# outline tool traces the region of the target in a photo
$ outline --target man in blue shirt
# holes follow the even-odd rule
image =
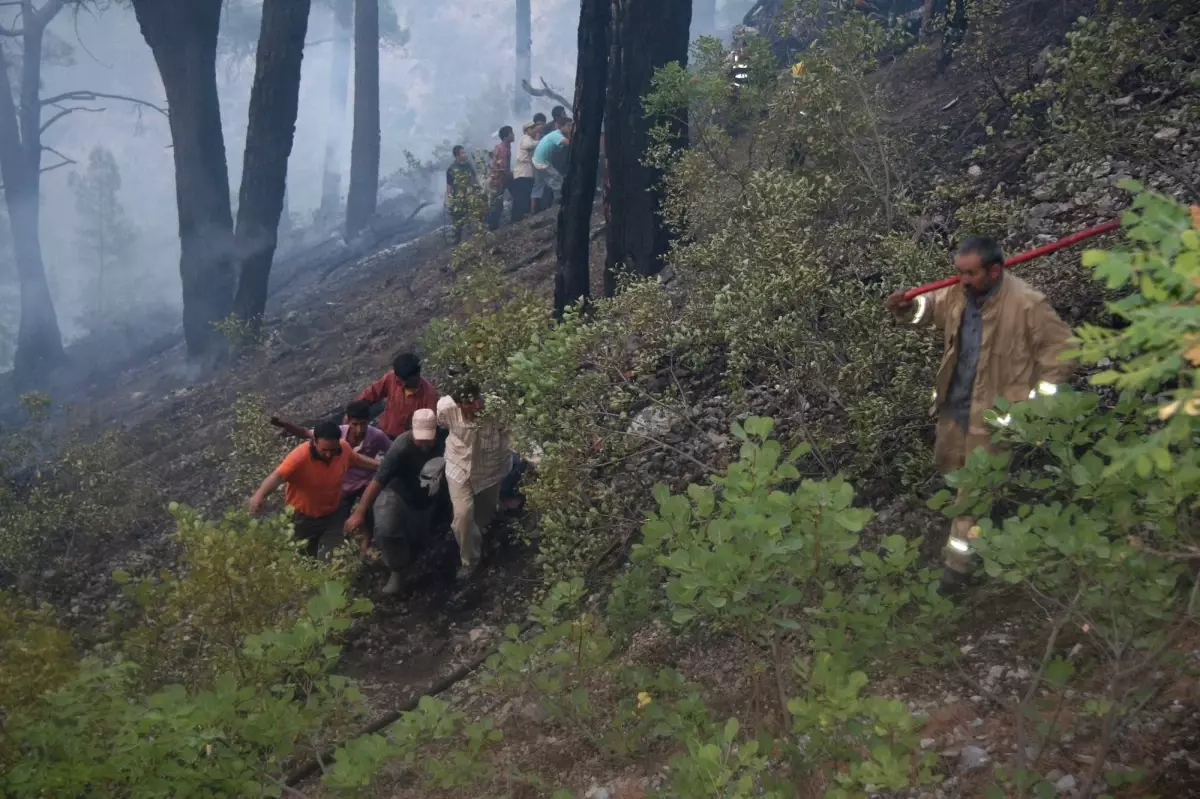
[[[535,148],[532,161],[534,169],[534,187],[532,195],[537,201],[537,210],[543,210],[552,204],[556,195],[561,191],[565,158],[570,141],[571,120],[564,117],[556,122],[556,128],[544,136]]]

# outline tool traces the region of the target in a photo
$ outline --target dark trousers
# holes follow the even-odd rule
[[[377,542],[382,553],[385,564],[391,571],[402,571],[411,565],[416,555],[428,542],[433,514],[432,506],[418,509],[411,506],[394,490],[386,487],[376,500],[373,508],[377,521]]]
[[[293,537],[305,543],[304,551],[308,555],[315,558],[328,552],[340,545],[343,535],[343,527],[345,519],[342,508],[326,516],[312,517],[294,510],[293,517]]]
[[[532,177],[526,178],[516,178],[509,183],[509,190],[512,202],[511,222],[516,223],[531,213],[531,197],[534,181]]]
[[[504,206],[504,199],[505,189],[495,190],[493,188],[486,223],[489,230],[495,230],[499,228],[501,223]]]

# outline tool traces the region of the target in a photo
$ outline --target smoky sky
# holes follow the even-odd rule
[[[108,276],[123,302],[114,304],[127,322],[144,314],[177,322],[180,299],[173,163],[167,119],[159,113],[121,100],[105,100],[90,104],[103,112],[73,114],[46,131],[45,144],[79,163],[43,175],[41,240],[47,272],[64,336],[68,341],[87,333],[79,317],[93,279],[76,245],[77,214],[69,174],[84,169],[93,146],[111,150],[123,178],[119,198],[138,234],[119,276]],[[461,143],[476,148],[490,147],[501,125],[521,125],[512,109],[515,68],[515,3],[490,0],[389,0],[401,25],[410,31],[407,45],[384,47],[381,56],[381,178],[406,166],[405,150],[422,159],[443,158],[451,145]],[[78,89],[125,95],[166,106],[154,59],[127,4],[113,4],[101,13],[60,14],[49,27],[47,47],[55,56],[43,63],[43,97]],[[298,226],[308,226],[319,202],[329,124],[333,18],[325,2],[314,0],[303,64],[300,106],[288,177],[288,209]],[[573,94],[579,0],[532,0],[532,76],[536,85],[542,77],[567,98]],[[236,203],[254,63],[252,49],[244,58],[224,54],[217,66],[231,193]],[[16,324],[16,276],[6,230],[0,237],[0,367],[6,368]],[[718,24],[727,31],[752,4],[754,0],[725,0],[719,4]],[[349,164],[352,115],[349,109],[340,125],[344,195]],[[548,111],[553,102],[534,100],[533,110]],[[10,56],[10,79],[17,79],[16,59]],[[48,152],[44,164],[59,162]]]

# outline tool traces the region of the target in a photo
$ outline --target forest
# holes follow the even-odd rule
[[[510,5],[454,0],[433,14],[401,0],[23,0],[0,6],[0,48],[11,91],[0,93],[0,174],[4,187],[0,321],[13,369],[0,377],[0,795],[16,797],[959,797],[1177,797],[1200,795],[1200,532],[1193,525],[1200,484],[1200,9],[1186,0],[967,0],[855,3],[832,0],[516,0]],[[483,420],[505,431],[529,468],[519,487],[525,503],[487,528],[481,569],[469,583],[451,578],[458,548],[447,526],[411,563],[412,593],[380,595],[384,565],[349,541],[326,558],[308,557],[292,536],[299,516],[276,499],[254,516],[246,500],[293,446],[267,420],[283,416],[309,429],[332,419],[402,351],[419,352],[425,375],[457,400],[466,376],[483,391]],[[984,439],[947,470],[937,388],[946,389],[942,333],[902,325],[888,309],[958,270],[982,236],[1012,257],[1087,229],[1095,236],[1015,266],[997,281],[1027,288],[1062,325],[1070,375],[1052,387],[983,403]],[[568,117],[553,204],[522,208],[495,156],[556,104]],[[131,53],[121,75],[150,70],[154,80],[89,79],[76,68],[105,24]],[[948,592],[942,551],[959,540],[972,556],[961,594]],[[454,143],[481,179],[464,195],[451,188]],[[1034,333],[979,362],[981,370],[1041,344]],[[971,286],[922,295],[921,310]]]

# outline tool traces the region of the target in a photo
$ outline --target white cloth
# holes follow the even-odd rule
[[[464,418],[461,409],[450,396],[443,396],[437,404],[438,424],[449,431],[445,446],[445,473],[448,480],[463,486],[469,485],[475,494],[497,485],[507,474],[510,463],[510,448],[507,434],[492,420],[487,419],[468,421]]]
[[[530,178],[534,176],[533,167],[533,153],[539,141],[527,134],[523,134],[520,140],[513,168],[513,178]]]

